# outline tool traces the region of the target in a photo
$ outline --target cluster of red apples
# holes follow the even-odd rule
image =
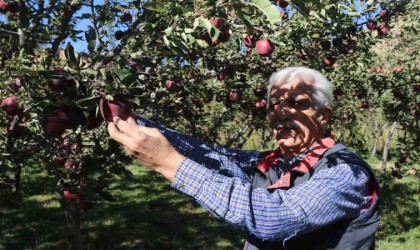
[[[0,13],[5,14],[6,14],[9,12],[15,14],[19,12],[20,11],[20,7],[19,2],[15,1],[12,1],[0,0]]]

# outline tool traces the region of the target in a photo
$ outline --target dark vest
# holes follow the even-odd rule
[[[368,164],[357,155],[341,144],[336,144],[325,152],[315,164],[309,172],[303,174],[292,170],[291,177],[291,187],[296,186],[308,180],[318,171],[328,168],[335,167],[341,163],[359,165],[365,168],[370,172],[372,189],[376,191],[376,196],[368,210],[358,217],[353,219],[339,221],[320,229],[287,240],[284,247],[281,241],[264,241],[250,234],[245,245],[244,250],[279,250],[283,249],[298,250],[332,249],[343,250],[365,250],[374,249],[375,234],[379,224],[379,184],[376,176]],[[257,170],[252,182],[253,188],[262,187],[268,187],[280,178],[279,174],[271,168],[267,172],[263,173]]]

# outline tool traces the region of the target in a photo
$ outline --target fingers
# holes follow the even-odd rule
[[[110,122],[109,124],[108,122],[108,131],[112,139],[123,145],[126,145],[131,139],[125,133],[121,132],[114,122]]]

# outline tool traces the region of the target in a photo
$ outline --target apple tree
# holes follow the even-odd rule
[[[107,191],[108,182],[115,176],[130,177],[125,165],[132,161],[107,134],[105,121],[114,115],[124,116],[131,110],[167,126],[191,134],[209,142],[234,147],[241,147],[253,133],[260,133],[265,147],[271,146],[266,117],[266,96],[265,89],[269,76],[277,70],[289,66],[303,65],[320,70],[335,84],[336,107],[333,128],[339,138],[349,141],[354,146],[363,147],[363,140],[352,141],[345,133],[357,133],[352,125],[360,114],[375,107],[383,110],[391,120],[397,109],[385,109],[379,79],[405,79],[405,84],[417,77],[409,70],[377,76],[368,70],[376,63],[372,46],[393,32],[393,24],[411,1],[341,1],[263,0],[195,1],[183,0],[161,1],[129,1],[107,0],[102,3],[93,0],[29,1],[0,0],[0,78],[3,115],[0,119],[1,133],[0,183],[2,190],[18,191],[20,168],[41,165],[54,180],[52,184],[69,224],[72,247],[81,247],[79,209],[92,209],[98,199],[114,200]],[[412,138],[414,131],[407,120],[404,130]],[[385,91],[398,90],[402,86],[389,84]],[[379,13],[389,8],[390,12],[385,15]],[[409,146],[418,145],[418,139]],[[408,106],[414,108],[410,98]],[[79,50],[80,44],[87,44]]]

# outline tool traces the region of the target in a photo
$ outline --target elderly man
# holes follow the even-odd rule
[[[245,151],[238,149],[225,148],[207,144],[197,139],[170,129],[141,117],[137,117],[137,123],[133,118],[123,121],[117,117],[107,126],[111,137],[122,145],[129,154],[137,159],[139,163],[161,174],[172,183],[173,187],[192,197],[215,216],[247,230],[249,234],[244,249],[372,249],[374,245],[374,237],[379,223],[378,200],[379,184],[371,168],[359,157],[342,144],[336,144],[332,137],[325,136],[325,130],[332,117],[332,85],[320,72],[304,67],[289,67],[274,73],[270,79],[268,90],[268,102],[269,120],[278,148],[272,152]]]

